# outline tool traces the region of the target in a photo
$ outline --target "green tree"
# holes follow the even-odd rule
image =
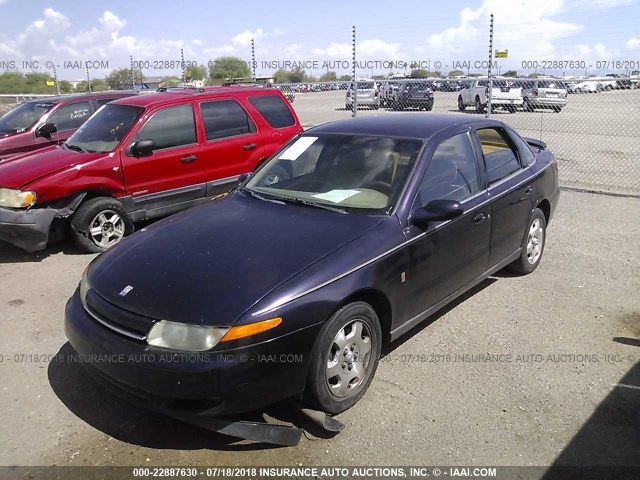
[[[433,77],[440,77],[440,72],[436,71],[429,71],[425,69],[415,69],[411,71],[411,76],[414,77],[418,78]]]
[[[95,92],[104,91],[108,90],[109,88],[108,84],[102,79],[91,79],[91,92]],[[87,81],[82,81],[76,85],[76,92],[80,93],[84,93],[89,92],[89,85]]]
[[[541,73],[535,72],[530,74],[529,73],[528,78],[537,78],[539,76],[543,76],[543,74]]]
[[[294,83],[298,83],[307,81],[311,81],[304,70],[299,67],[295,68],[289,72],[290,77],[290,81]]]
[[[284,69],[278,69],[274,74],[273,76],[276,83],[291,83],[290,72]]]
[[[51,86],[47,85],[47,82],[53,81],[53,77],[48,73],[32,72],[25,74],[25,83],[26,93],[41,94],[53,94],[57,93],[55,85]]]
[[[220,57],[214,60],[210,68],[210,79],[219,81],[230,80],[241,78],[251,78],[252,74],[248,64],[238,57],[228,56],[230,57]]]
[[[181,83],[181,79],[175,76],[165,76],[160,83],[159,87],[174,87],[180,84]]]
[[[335,71],[328,71],[320,77],[320,81],[327,82],[332,82],[337,80],[337,75]]]
[[[26,91],[25,82],[25,78],[23,74],[9,71],[4,71],[0,76],[0,93],[5,94],[30,93]]]
[[[131,72],[130,68],[124,68],[122,69],[114,70],[104,79],[111,90],[117,90],[128,89],[132,87]],[[135,76],[135,80],[137,83],[140,77],[139,72],[133,72],[137,74]]]
[[[449,77],[460,76],[464,75],[464,72],[460,70],[453,70],[448,73],[448,75]]]
[[[199,81],[206,80],[207,76],[207,69],[203,64],[198,66],[193,66],[188,68],[185,72],[185,78],[189,81]]]
[[[71,84],[70,82],[65,80],[58,81],[59,85],[60,91],[62,94],[66,94],[71,93],[73,89]]]
[[[350,75],[343,75],[338,79],[341,81],[350,81],[352,80],[352,76]]]
[[[501,75],[503,76],[508,77],[517,77],[518,75],[517,71],[515,70],[510,70]]]

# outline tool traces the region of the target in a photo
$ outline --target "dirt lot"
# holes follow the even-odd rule
[[[91,255],[78,255],[72,245],[63,244],[35,254],[27,254],[6,244],[0,245],[0,274],[3,280],[0,292],[0,370],[3,381],[0,390],[0,465],[359,465],[430,464],[461,465],[640,464],[640,250],[640,200],[564,191],[551,229],[541,267],[529,277],[514,277],[503,274],[490,278],[452,307],[405,336],[384,358],[371,388],[360,404],[338,417],[348,426],[334,438],[303,437],[298,447],[278,448],[241,442],[133,408],[100,389],[78,363],[48,362],[47,356],[69,352],[62,326],[63,309]],[[283,406],[270,414],[285,419],[290,412]]]

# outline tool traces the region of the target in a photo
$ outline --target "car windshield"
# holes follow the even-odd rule
[[[376,88],[374,82],[359,81],[357,84],[357,88],[360,90],[368,90]]]
[[[0,118],[0,132],[5,133],[20,133],[31,127],[47,112],[56,104],[44,101],[38,102],[28,102],[21,105],[12,110]]]
[[[66,144],[71,148],[78,147],[84,151],[106,153],[115,149],[143,112],[145,108],[126,105],[107,104],[102,107],[75,133],[67,140]]]
[[[349,213],[388,214],[396,202],[423,145],[421,140],[401,138],[328,134],[318,135],[308,134],[298,138],[260,169],[247,183],[244,188],[250,192],[284,201],[296,201],[317,206],[332,207]]]

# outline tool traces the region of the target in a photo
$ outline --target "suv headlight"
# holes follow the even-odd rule
[[[0,188],[0,206],[12,208],[26,208],[32,206],[36,201],[36,193],[32,191],[23,191],[12,189]]]

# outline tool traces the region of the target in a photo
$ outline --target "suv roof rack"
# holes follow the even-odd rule
[[[155,92],[161,92],[182,93],[203,93],[207,90],[201,87],[181,86],[183,87],[159,87]]]

